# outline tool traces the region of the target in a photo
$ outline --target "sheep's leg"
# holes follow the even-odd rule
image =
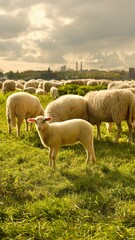
[[[52,164],[52,149],[50,147],[49,152],[49,165],[51,168]]]
[[[20,137],[20,128],[23,121],[23,119],[18,119],[17,126],[17,137]]]
[[[132,123],[131,122],[127,122],[128,126],[129,132],[128,142],[130,143],[132,140]]]
[[[96,160],[94,148],[93,142],[93,140],[91,144],[85,143],[87,142],[83,143],[83,145],[86,151],[87,157],[86,162],[87,164],[91,162],[91,160],[94,164]]]
[[[90,147],[86,149],[87,158],[86,163],[88,164],[92,161],[94,164],[96,160],[94,149],[93,147]]]
[[[109,124],[107,121],[106,126],[107,130],[110,134],[112,132],[113,126],[113,122],[109,122]]]
[[[52,167],[55,168],[56,166],[56,160],[55,162],[56,159],[59,147],[55,147],[54,149],[53,147],[52,156]]]
[[[54,147],[56,148],[50,148],[49,153],[49,157],[50,161],[49,162],[49,166],[53,167],[54,169],[56,166],[56,162],[55,162],[57,155],[59,147]]]
[[[8,123],[8,133],[11,134],[11,127]]]
[[[28,132],[28,126],[29,124],[26,118],[25,121],[25,131]]]
[[[25,119],[25,131],[28,132],[29,128],[28,130],[28,126],[30,126],[30,132],[32,129],[33,124],[32,123],[28,123],[27,119]]]
[[[8,125],[8,133],[11,134],[11,120],[8,116],[8,121],[7,119]]]
[[[100,127],[101,123],[97,123],[97,139],[100,140],[101,140],[101,138]]]
[[[31,122],[30,125],[30,131],[32,131],[33,124]]]
[[[118,124],[117,125],[117,135],[115,141],[117,144],[120,137],[120,135],[122,131],[121,123],[120,123]]]

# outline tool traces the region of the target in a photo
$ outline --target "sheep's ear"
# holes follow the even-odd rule
[[[31,123],[35,122],[35,118],[29,118],[28,117],[27,122]]]
[[[46,118],[45,117],[45,121],[49,121],[53,119],[50,117]]]

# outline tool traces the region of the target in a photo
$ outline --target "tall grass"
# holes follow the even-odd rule
[[[48,150],[42,146],[34,127],[32,132],[25,133],[23,124],[21,131],[21,138],[17,140],[15,129],[10,136],[7,132],[7,124],[5,114],[5,104],[7,96],[0,93],[0,239],[10,239],[23,240],[28,239],[63,240],[93,240],[97,239],[106,240],[124,240],[128,239],[135,240],[135,139],[133,139],[133,143],[129,145],[126,140],[128,132],[126,124],[123,122],[123,132],[119,144],[114,143],[115,133],[115,128],[110,135],[106,133],[105,124],[101,126],[102,137],[101,141],[94,140],[97,161],[95,165],[86,166],[85,162],[86,154],[81,144],[70,147],[63,147],[59,153],[57,164],[57,169],[54,171],[48,167]],[[52,99],[48,96],[41,96],[40,99],[44,107]],[[95,137],[96,135],[96,130],[93,126]]]

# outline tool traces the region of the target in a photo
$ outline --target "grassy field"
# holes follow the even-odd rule
[[[85,166],[86,155],[82,145],[75,145],[71,147],[63,147],[59,153],[56,171],[52,170],[48,165],[48,150],[42,146],[34,127],[32,132],[25,133],[23,124],[21,131],[21,138],[17,140],[15,128],[10,136],[7,132],[7,124],[5,114],[5,104],[7,96],[0,93],[0,239],[9,240],[41,240],[95,240],[99,239],[104,240],[120,240],[135,239],[135,134],[134,134],[133,143],[129,145],[127,142],[127,126],[123,122],[123,132],[119,144],[114,143],[115,129],[110,135],[106,132],[104,123],[101,128],[102,138],[101,142],[94,139],[95,150],[97,161],[95,165]],[[41,96],[40,99],[44,108],[51,99],[49,96]],[[95,137],[96,135],[96,130],[93,126]]]

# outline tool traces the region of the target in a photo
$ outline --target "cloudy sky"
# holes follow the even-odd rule
[[[83,63],[83,69],[90,69],[94,68],[103,69],[124,69],[126,70],[130,67],[135,67],[135,0],[0,0],[0,70],[7,71],[13,70],[14,71],[21,71],[33,69],[36,70],[48,69],[49,66],[53,70],[59,70],[62,65],[66,65],[69,68],[75,68],[75,64],[77,60],[79,67],[81,62]]]

